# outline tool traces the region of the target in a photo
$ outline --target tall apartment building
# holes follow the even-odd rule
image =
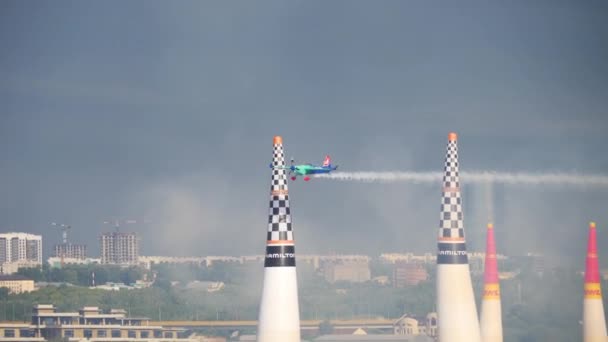
[[[16,232],[0,233],[0,273],[9,274],[16,272],[19,267],[38,267],[42,266],[42,236],[32,234]]]
[[[86,259],[86,252],[87,246],[84,244],[79,244],[63,243],[61,244],[56,244],[54,247],[54,256],[58,258],[66,258],[77,259],[81,260]]]
[[[112,233],[103,233],[100,238],[101,262],[103,264],[137,264],[139,256],[139,246],[137,234],[135,233],[110,232]]]

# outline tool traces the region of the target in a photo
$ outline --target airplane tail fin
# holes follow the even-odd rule
[[[331,159],[329,155],[326,155],[326,156],[323,163],[323,167],[329,167],[331,164]]]

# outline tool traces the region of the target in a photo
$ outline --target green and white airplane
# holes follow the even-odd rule
[[[287,167],[273,167],[272,163],[269,168],[278,169],[288,169],[292,179],[294,182],[297,178],[297,176],[304,176],[304,181],[310,181],[310,176],[308,175],[331,173],[329,172],[336,170],[339,166],[331,166],[331,159],[329,155],[327,155],[322,165],[321,166],[310,164],[302,164],[296,165],[292,157],[291,162],[291,166]]]

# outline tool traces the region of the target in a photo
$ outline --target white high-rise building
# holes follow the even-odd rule
[[[42,267],[42,236],[26,233],[14,232],[0,233],[0,273],[7,274],[15,273],[21,267]]]

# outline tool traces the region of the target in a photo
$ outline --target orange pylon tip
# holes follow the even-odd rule
[[[275,145],[282,144],[282,137],[280,136],[275,136],[273,140],[273,144]]]
[[[456,141],[457,139],[457,134],[453,132],[450,132],[448,135],[448,140],[451,141]]]

